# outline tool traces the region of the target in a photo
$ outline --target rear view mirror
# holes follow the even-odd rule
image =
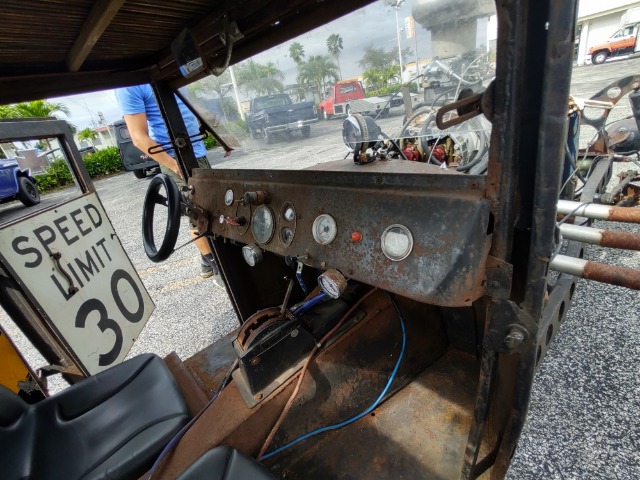
[[[189,30],[184,29],[171,44],[171,49],[180,71],[184,78],[189,78],[205,70],[206,66],[201,54],[199,47],[195,38]]]

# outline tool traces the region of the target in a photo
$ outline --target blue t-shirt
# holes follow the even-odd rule
[[[116,89],[115,94],[123,115],[130,115],[144,113],[146,114],[149,132],[149,136],[160,145],[169,142],[169,137],[167,129],[159,109],[153,90],[149,84],[136,86]],[[176,96],[177,102],[184,121],[185,125],[190,136],[199,134],[199,125],[197,119],[184,103]],[[199,141],[192,144],[196,158],[206,156],[206,150],[203,141]],[[174,156],[173,150],[169,150],[168,154]]]

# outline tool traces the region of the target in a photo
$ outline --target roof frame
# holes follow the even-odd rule
[[[99,39],[107,28],[126,0],[97,0],[91,10],[86,20],[67,57],[66,63],[69,71],[74,72],[79,71],[82,65]]]

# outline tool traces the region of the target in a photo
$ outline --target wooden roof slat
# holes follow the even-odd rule
[[[88,17],[67,58],[67,65],[70,72],[77,72],[102,34],[107,28],[115,16],[123,5],[126,0],[97,0],[92,9]]]

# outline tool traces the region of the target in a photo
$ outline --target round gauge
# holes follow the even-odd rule
[[[242,251],[243,257],[247,264],[252,267],[254,266],[262,260],[262,252],[260,248],[256,245],[250,244],[251,245],[246,245],[242,247]]]
[[[227,206],[231,206],[234,200],[234,194],[232,189],[228,189],[225,194],[224,199],[224,201]]]
[[[329,269],[318,277],[318,283],[323,292],[333,299],[339,298],[345,292],[347,285],[347,280],[337,269]]]
[[[290,203],[288,202],[283,205],[283,211],[282,215],[285,220],[290,222],[295,220],[296,218],[296,214],[294,206]]]
[[[400,261],[406,258],[411,253],[413,246],[413,238],[411,233],[407,227],[399,224],[395,224],[386,228],[383,233],[381,239],[382,249],[385,256],[392,261]]]
[[[320,244],[325,245],[329,244],[335,239],[337,232],[337,224],[333,217],[327,214],[320,214],[314,221],[312,228],[313,239]]]
[[[289,246],[292,242],[293,241],[294,233],[292,229],[287,227],[286,227],[281,230],[280,234],[280,238],[282,242],[285,246]]]
[[[270,208],[264,205],[259,205],[253,213],[251,224],[251,229],[256,242],[263,244],[267,243],[272,239],[275,229],[275,221],[274,216]]]

